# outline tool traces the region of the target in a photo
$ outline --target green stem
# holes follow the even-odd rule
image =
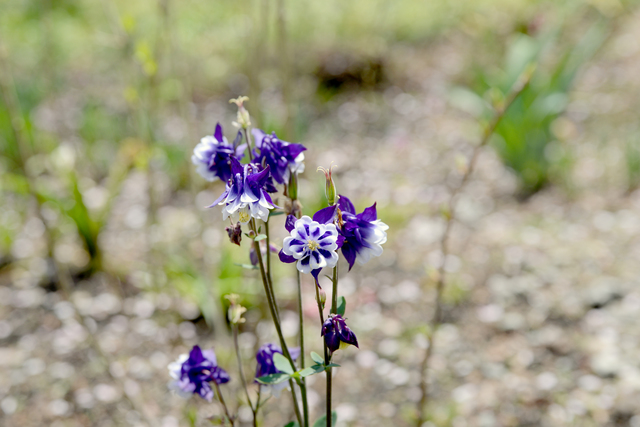
[[[266,237],[265,241],[266,245],[266,267],[267,275],[271,283],[271,254],[270,245],[269,222],[269,218],[266,219],[268,220],[264,222],[265,228],[265,233]]]
[[[331,313],[333,314],[337,314],[337,310],[338,290],[338,265],[336,264],[337,265],[333,268],[332,289],[332,298]]]
[[[251,142],[247,128],[243,128],[245,139],[246,140],[248,149],[249,157],[250,162],[253,162],[253,156]]]
[[[304,325],[302,300],[301,277],[301,273],[296,269],[297,274],[298,296],[299,327],[300,345],[300,367],[305,368],[305,358],[304,335]],[[304,426],[309,426],[309,414],[306,385],[306,379],[302,378],[300,382],[301,394],[303,406]]]
[[[283,335],[279,319],[275,297],[270,286],[270,281],[266,273],[264,264],[258,241],[254,241],[254,249],[257,255],[259,267],[263,284],[269,307],[284,356],[288,359],[293,370],[296,371],[296,367],[290,354]],[[299,416],[299,411],[296,394],[292,386],[292,395],[294,408],[297,416]],[[249,224],[252,231],[257,234],[255,223],[255,219],[252,219]],[[298,417],[298,423],[302,426],[301,417]]]
[[[217,382],[213,381],[217,394],[219,400],[224,410],[225,414],[225,415],[231,424],[232,427],[235,425],[235,421],[233,417],[230,415],[229,411]]]
[[[242,358],[241,358],[239,346],[238,341],[238,328],[237,324],[233,324],[233,338],[235,351],[236,353],[239,370],[239,373],[242,385],[245,392],[248,403],[253,413],[255,422],[256,411],[250,397],[246,380],[243,370]]]
[[[326,413],[327,427],[332,427],[332,368],[326,368],[327,381],[326,386],[327,386],[326,395],[327,404]],[[333,268],[332,289],[332,297],[331,314],[337,314],[338,284],[338,264]],[[325,364],[329,364],[331,360],[331,355],[325,345]]]

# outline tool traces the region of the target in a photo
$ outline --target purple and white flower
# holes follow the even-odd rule
[[[323,325],[321,334],[324,338],[328,349],[333,353],[339,349],[343,349],[348,345],[353,345],[359,348],[356,335],[346,324],[345,320],[340,314],[330,314],[325,321]]]
[[[213,181],[217,179],[227,181],[232,177],[231,158],[242,159],[246,144],[237,145],[238,137],[231,145],[223,134],[221,125],[217,123],[214,134],[203,137],[200,142],[194,149],[192,160],[193,164],[197,166],[196,170],[202,177],[208,181]]]
[[[341,222],[340,233],[344,240],[341,249],[343,255],[348,262],[350,270],[356,261],[362,265],[369,261],[372,257],[376,257],[381,255],[383,251],[382,245],[387,241],[387,235],[386,231],[390,227],[377,218],[376,203],[367,208],[361,213],[357,215],[353,205],[349,199],[343,196],[339,196],[338,205],[340,212],[340,217],[339,221]]]
[[[284,184],[288,183],[289,179],[291,173],[302,173],[304,170],[304,156],[303,152],[307,149],[301,144],[290,143],[278,139],[275,133],[267,134],[263,131],[259,129],[253,129],[252,133],[254,137],[256,149],[255,162],[270,167],[272,176],[277,183]]]
[[[314,221],[309,216],[304,216],[292,223],[289,216],[286,226],[291,235],[283,240],[283,248],[280,254],[280,259],[284,262],[297,262],[296,268],[303,273],[309,273],[315,270],[319,270],[325,267],[334,267],[338,261],[338,255],[336,251],[338,247],[338,231],[334,224],[324,224]]]
[[[278,373],[282,372],[276,368],[273,359],[275,353],[282,354],[283,353],[279,345],[268,343],[260,347],[256,355],[257,367],[255,377],[258,378]],[[280,393],[284,388],[288,387],[288,383],[285,381],[283,382],[269,385],[261,384],[261,388],[270,389],[272,394],[278,398]],[[300,356],[300,347],[289,348],[291,357],[295,360]]]
[[[226,190],[210,207],[219,204],[224,206],[222,210],[223,215],[223,219],[231,217],[234,222],[248,223],[251,217],[267,221],[270,210],[276,207],[267,191],[267,184],[269,177],[269,166],[263,169],[259,165],[251,163],[243,165],[236,159],[231,159],[232,176],[227,183]]]
[[[187,398],[196,393],[206,400],[211,401],[214,395],[213,391],[209,383],[214,382],[218,384],[223,384],[228,382],[230,378],[227,372],[218,366],[215,354],[213,350],[202,350],[196,344],[189,354],[183,354],[174,362],[169,364],[168,368],[171,376],[174,380],[168,386],[183,397]]]

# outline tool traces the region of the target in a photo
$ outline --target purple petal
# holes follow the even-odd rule
[[[316,212],[313,216],[313,220],[321,224],[326,224],[332,222],[335,215],[337,205],[333,205],[335,206],[330,206],[322,209]]]
[[[318,287],[320,287],[318,279],[318,277],[322,269],[320,268],[318,269],[311,270],[311,274],[314,278]]]
[[[355,208],[351,201],[347,198],[345,196],[339,195],[338,205],[341,211],[344,212],[348,212],[355,215],[356,213]]]
[[[228,190],[225,190],[222,195],[211,204],[212,205],[207,206],[207,208],[211,208],[217,205],[228,196],[229,192]]]
[[[357,255],[354,247],[350,244],[347,243],[342,245],[342,254],[349,264],[349,271],[350,271],[354,264],[356,259],[356,255]]]
[[[296,217],[292,215],[288,215],[285,222],[285,229],[289,232],[291,232],[295,227]]]
[[[231,157],[231,165],[232,173],[233,175],[240,174],[242,177],[244,173],[244,169],[242,165],[235,157]]]
[[[341,248],[343,245],[345,241],[345,237],[339,234],[336,242],[337,244],[337,248]]]
[[[222,128],[220,124],[221,123],[217,123],[214,134],[214,137],[217,141],[222,142],[223,140],[223,135]]]
[[[263,139],[266,134],[265,132],[260,129],[256,128],[252,129],[252,134],[254,138],[256,148],[261,148],[262,142]]]
[[[373,205],[365,209],[362,213],[357,215],[358,219],[359,219],[370,222],[377,220],[377,216],[376,205],[378,203],[374,203]]]
[[[280,251],[278,254],[280,261],[284,263],[292,263],[297,261],[294,257],[286,254],[281,250]]]

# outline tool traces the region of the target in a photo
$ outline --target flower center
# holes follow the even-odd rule
[[[239,212],[239,218],[240,222],[245,223],[249,221],[250,217],[249,213],[247,212]]]
[[[316,250],[319,246],[318,242],[317,242],[313,240],[308,240],[307,245],[307,246],[311,251]]]

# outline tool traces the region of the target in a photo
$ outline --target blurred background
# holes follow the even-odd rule
[[[1,0],[0,9],[0,421],[3,426],[170,426],[211,425],[207,418],[221,414],[219,407],[196,398],[185,401],[167,391],[168,364],[195,344],[215,348],[219,362],[236,379],[224,387],[228,402],[242,396],[225,311],[227,293],[236,292],[249,309],[239,337],[248,373],[253,373],[255,349],[276,339],[257,273],[241,266],[249,261],[247,241],[240,248],[228,243],[219,210],[204,210],[224,189],[223,184],[203,181],[189,160],[194,146],[220,122],[231,141],[236,108],[227,101],[244,93],[254,126],[308,147],[300,192],[306,215],[323,206],[324,177],[314,170],[335,160],[337,190],[352,199],[359,211],[377,200],[379,217],[391,227],[383,255],[363,267],[341,268],[341,293],[347,297],[349,323],[361,345],[338,353],[334,397],[340,426],[414,426],[420,366],[434,309],[433,271],[443,264],[448,275],[443,319],[431,364],[428,420],[423,426],[640,426],[640,334],[636,325],[640,308],[640,124],[640,10],[636,1],[433,0],[424,1],[158,0]],[[438,250],[445,223],[440,210],[460,182],[467,161],[493,111],[530,62],[537,64],[533,79],[503,119],[489,145],[481,151],[476,171],[459,197],[448,257]],[[293,344],[297,328],[295,275],[291,265],[276,265],[275,274],[285,333]],[[307,350],[321,351],[313,284],[303,277]],[[263,426],[280,426],[293,419],[289,398],[284,395],[265,405]],[[324,378],[310,377],[313,420],[323,412]],[[275,244],[282,242],[282,217],[275,217]],[[239,419],[249,426],[250,410],[241,406]]]

